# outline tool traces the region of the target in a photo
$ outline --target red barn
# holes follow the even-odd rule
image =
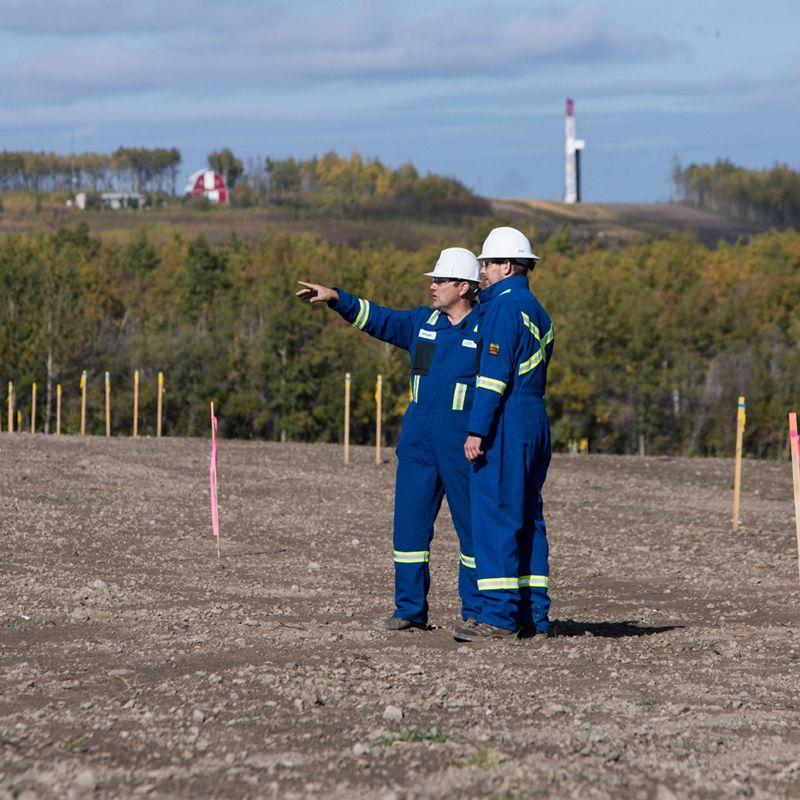
[[[223,203],[228,201],[228,190],[221,175],[213,169],[204,169],[194,172],[188,179],[185,190],[185,196],[195,196],[207,198],[210,202]]]

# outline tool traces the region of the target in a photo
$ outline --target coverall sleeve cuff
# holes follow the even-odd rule
[[[334,286],[333,289],[337,291],[338,295],[338,300],[328,304],[330,308],[346,318],[352,315],[351,313],[357,304],[357,298],[345,290]]]
[[[475,417],[471,417],[468,429],[470,435],[480,436],[480,437],[484,438],[489,435],[490,425],[490,421],[483,421]]]

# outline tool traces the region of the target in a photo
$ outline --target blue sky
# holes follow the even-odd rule
[[[416,0],[360,2],[237,0],[213,3],[202,0],[0,0],[0,149],[109,152],[119,146],[176,146],[183,152],[185,173],[204,165],[206,153],[227,145],[241,158],[307,156],[333,150],[345,155],[355,150],[395,166],[409,159],[422,169],[453,175],[486,196],[560,198],[563,191],[563,98],[575,97],[578,134],[588,142],[583,158],[585,201],[659,201],[670,198],[670,162],[674,153],[685,163],[727,158],[749,167],[770,166],[778,160],[799,168],[800,92],[800,3],[770,0],[759,3],[711,0],[573,2]]]

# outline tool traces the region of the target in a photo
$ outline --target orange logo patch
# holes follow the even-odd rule
[[[500,345],[496,343],[490,343],[488,349],[489,355],[497,356],[500,351]]]

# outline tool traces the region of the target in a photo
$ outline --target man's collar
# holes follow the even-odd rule
[[[479,316],[479,305],[480,304],[476,303],[467,315],[458,323],[456,327],[463,328],[467,326],[472,324],[475,319]]]
[[[480,302],[484,303],[488,302],[508,290],[521,288],[528,289],[529,287],[527,275],[518,275],[512,275],[487,287],[480,292]]]
[[[449,328],[462,328],[466,323],[478,309],[478,304],[476,303],[464,318],[454,325],[451,325],[450,321],[446,314],[442,311],[440,311],[435,321],[427,324],[437,330]],[[432,313],[435,309],[431,309]]]

